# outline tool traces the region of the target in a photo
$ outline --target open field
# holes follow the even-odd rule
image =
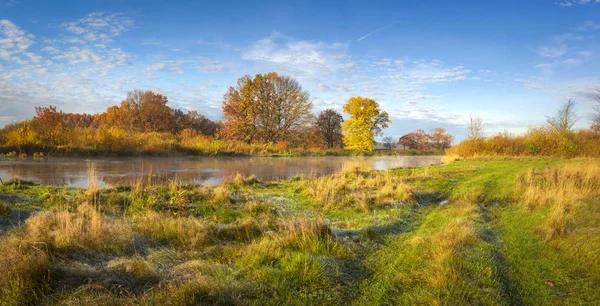
[[[100,189],[92,182],[87,189],[40,186],[21,181],[5,181],[0,188],[0,305],[44,304],[77,305],[117,304],[134,305],[252,304],[261,305],[297,304],[368,305],[379,304],[526,305],[592,304],[600,299],[600,258],[597,254],[600,244],[600,161],[591,159],[491,158],[456,161],[448,165],[380,172],[356,170],[316,179],[297,178],[281,182],[262,182],[253,177],[238,177],[221,185],[210,187],[182,184],[175,181],[162,186],[140,181],[135,186]]]

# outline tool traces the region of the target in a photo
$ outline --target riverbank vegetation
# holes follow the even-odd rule
[[[600,105],[596,108],[597,114],[588,128],[573,129],[575,125],[581,118],[576,114],[575,101],[570,100],[563,105],[554,116],[547,116],[546,124],[530,128],[525,134],[517,135],[506,132],[499,133],[485,138],[481,118],[473,116],[467,126],[469,137],[465,140],[449,149],[446,154],[461,157],[486,156],[544,156],[567,157],[600,157]],[[600,96],[596,99],[600,104]]]
[[[375,139],[390,122],[388,116],[372,98],[351,97],[343,110],[351,117],[345,123],[342,114],[333,109],[326,109],[315,115],[309,95],[294,78],[271,73],[240,77],[236,86],[229,89],[223,97],[223,116],[221,121],[215,122],[196,111],[184,111],[170,107],[166,96],[151,91],[133,90],[120,104],[109,107],[105,112],[94,114],[65,113],[52,106],[36,108],[36,114],[32,119],[9,124],[0,130],[0,154],[31,155],[35,153],[66,156],[141,155],[264,155],[371,155],[375,154],[398,155],[430,154],[443,151],[445,147],[426,148],[409,146],[395,151],[393,147],[373,153]]]
[[[598,231],[600,212],[600,161],[593,159],[562,159],[521,157],[460,160],[447,165],[384,171],[363,171],[354,168],[334,175],[313,179],[299,177],[279,182],[263,182],[253,177],[237,177],[216,186],[191,185],[175,180],[165,185],[154,184],[151,178],[129,186],[99,188],[92,174],[87,189],[35,185],[31,182],[12,180],[0,184],[0,305],[42,304],[81,305],[114,304],[155,304],[178,305],[209,304],[474,304],[483,305],[544,304],[591,304],[600,299],[596,284],[600,283],[600,259],[595,255],[600,245]]]

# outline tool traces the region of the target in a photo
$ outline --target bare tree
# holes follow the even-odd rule
[[[571,131],[574,125],[580,118],[576,116],[575,111],[576,101],[571,99],[561,106],[554,117],[546,116],[546,122],[556,130],[556,131],[561,132]]]
[[[480,116],[474,116],[470,115],[469,119],[466,126],[467,126],[467,135],[468,139],[481,139],[485,137],[484,134],[484,129],[482,120]]]
[[[593,120],[590,129],[591,127],[591,130],[597,133],[600,133],[600,93],[600,89],[598,90],[599,94],[595,99],[599,104],[595,106],[596,114]]]
[[[393,148],[395,141],[394,137],[390,136],[385,136],[387,137],[383,137],[382,140],[385,149],[391,150]]]

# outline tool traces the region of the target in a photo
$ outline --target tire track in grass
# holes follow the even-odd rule
[[[370,256],[366,262],[374,275],[363,283],[361,294],[354,303],[358,305],[371,304],[435,304],[462,305],[467,304],[488,305],[509,304],[505,299],[502,284],[497,278],[490,245],[481,239],[478,232],[481,219],[476,204],[462,203],[450,203],[443,206],[436,205],[428,208],[413,230],[387,239],[385,247]]]
[[[509,263],[501,251],[502,247],[502,243],[499,240],[497,231],[492,226],[492,214],[488,208],[480,202],[478,205],[480,214],[484,223],[480,230],[480,237],[492,246],[491,252],[491,256],[497,274],[503,290],[503,296],[509,305],[522,305],[524,304],[516,287],[510,280],[509,273]]]

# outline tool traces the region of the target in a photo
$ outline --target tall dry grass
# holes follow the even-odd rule
[[[318,206],[322,207],[326,210],[337,210],[341,209],[352,208],[364,213],[368,213],[373,209],[379,207],[392,206],[402,203],[410,202],[412,200],[413,192],[411,187],[406,182],[404,177],[394,175],[389,172],[379,173],[365,172],[357,170],[343,172],[339,174],[307,180],[301,180],[300,183],[301,188],[314,202]]]
[[[525,134],[519,135],[510,134],[506,132],[496,134],[484,139],[469,139],[465,140],[446,151],[446,156],[455,156],[450,159],[481,156],[544,156],[571,157],[581,156],[582,157],[596,157],[600,155],[600,134],[587,129],[578,130],[574,132],[570,131],[559,132],[549,126],[530,128]]]
[[[24,239],[28,241],[44,243],[49,246],[60,249],[66,248],[71,249],[78,249],[98,251],[105,251],[117,253],[123,253],[128,247],[131,240],[131,227],[128,222],[125,222],[121,219],[106,219],[96,208],[89,204],[81,204],[73,211],[63,208],[59,208],[52,210],[43,211],[29,218],[26,222],[24,230]]]
[[[585,226],[590,216],[598,213],[597,205],[588,203],[600,195],[600,164],[591,161],[583,164],[536,170],[529,170],[520,183],[522,194],[521,200],[530,208],[549,207],[549,214],[544,224],[543,229],[548,239],[560,234],[564,234],[575,229],[578,225]]]

